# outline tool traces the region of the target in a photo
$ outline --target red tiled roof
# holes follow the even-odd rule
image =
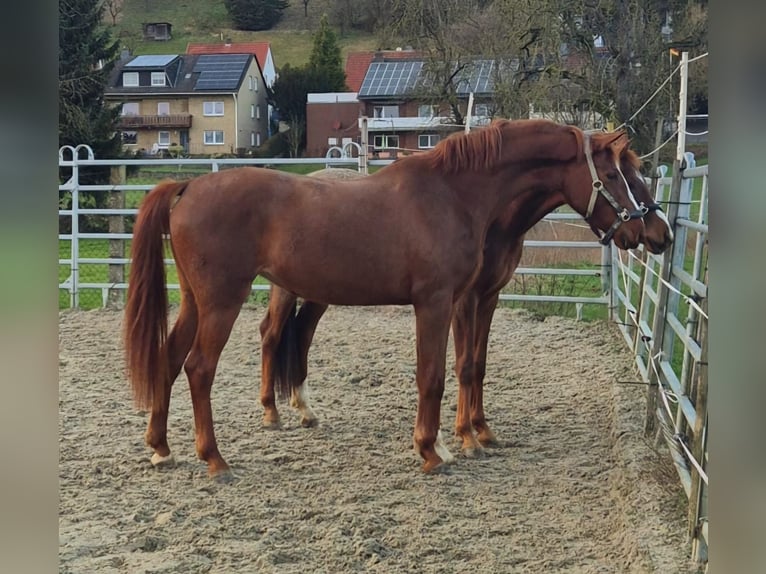
[[[262,70],[265,65],[267,57],[270,50],[270,42],[242,42],[240,43],[214,43],[210,44],[200,43],[191,43],[187,44],[186,54],[214,54],[237,53],[245,53],[254,55]]]
[[[370,64],[374,60],[380,60],[384,61],[413,59],[422,57],[419,52],[411,50],[386,50],[382,51],[350,52],[347,57],[345,69],[346,77],[346,83],[350,91],[355,92],[359,91]]]

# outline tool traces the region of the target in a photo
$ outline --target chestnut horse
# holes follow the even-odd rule
[[[519,225],[566,202],[621,249],[636,247],[645,231],[641,213],[619,171],[619,157],[628,140],[621,133],[585,135],[580,129],[544,120],[499,120],[480,130],[447,138],[429,152],[407,157],[362,180],[334,181],[251,167],[228,169],[180,182],[162,181],[144,198],[135,222],[124,337],[127,370],[137,406],[151,410],[145,442],[153,449],[152,463],[159,464],[172,460],[167,440],[167,420],[172,384],[183,366],[189,382],[194,414],[196,451],[213,477],[230,478],[229,466],[219,452],[214,433],[210,395],[217,364],[235,321],[257,274],[304,300],[340,305],[414,305],[416,329],[418,403],[413,440],[427,473],[453,460],[440,438],[440,409],[444,386],[447,341],[455,304],[479,274],[487,231],[496,222],[514,212]],[[168,334],[164,239],[167,235],[175,259],[182,300],[176,322]]]
[[[483,447],[497,444],[497,439],[487,424],[483,404],[483,387],[490,327],[501,289],[507,284],[520,261],[525,233],[538,221],[534,217],[519,225],[511,211],[508,219],[498,219],[488,230],[481,270],[474,283],[457,302],[454,311],[452,326],[456,355],[455,371],[459,382],[458,405],[455,433],[462,441],[462,452],[467,456],[481,455]],[[317,325],[328,306],[314,301],[304,301],[298,310],[296,297],[278,286],[272,286],[268,310],[261,324],[263,373],[273,375],[262,379],[261,400],[265,410],[264,427],[279,428],[280,422],[274,399],[275,383],[283,396],[290,394],[291,405],[300,411],[302,426],[313,427],[319,422],[309,404],[306,384],[308,352]],[[644,214],[645,229],[641,239],[651,253],[663,253],[672,243],[673,235],[669,224],[639,171],[640,160],[633,150],[626,147],[620,155],[620,169]],[[324,170],[310,175],[321,177],[364,177],[354,170]]]

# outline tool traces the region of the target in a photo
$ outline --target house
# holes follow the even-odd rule
[[[251,54],[255,57],[261,72],[264,83],[270,90],[277,78],[275,63],[270,42],[242,42],[236,43],[226,42],[224,43],[187,43],[186,54]],[[271,135],[273,111],[273,105],[268,104],[267,111],[267,137]]]
[[[232,43],[228,42],[226,43],[188,43],[186,53],[189,54],[252,54],[256,59],[262,73],[264,81],[267,87],[272,88],[277,76],[274,60],[269,42],[250,42]]]
[[[463,129],[463,124],[456,124],[450,107],[443,103],[436,104],[426,103],[424,87],[428,80],[425,62],[420,54],[410,49],[382,52],[349,54],[346,67],[346,83],[351,88],[357,88],[354,102],[351,94],[342,100],[334,94],[310,94],[307,103],[307,154],[316,157],[324,156],[332,145],[342,145],[343,140],[361,142],[360,116],[367,116],[368,148],[372,157],[388,158],[429,149],[450,133]],[[473,92],[472,126],[487,124],[491,116],[491,100],[493,92],[493,75],[498,65],[494,60],[474,60],[458,75],[456,84],[460,113],[465,117],[470,96]],[[357,113],[357,129],[347,125],[354,109]],[[333,107],[333,97],[338,100]]]
[[[241,154],[262,144],[267,134],[267,101],[261,73],[255,58],[249,54],[192,55],[183,54],[131,56],[117,63],[105,91],[106,101],[121,108],[121,114],[118,125],[126,149],[154,154],[177,150],[194,155],[207,155],[235,153]]]
[[[171,33],[172,25],[168,22],[150,22],[142,24],[143,38],[145,41],[149,41],[153,40],[158,41],[166,41],[172,38]]]
[[[306,153],[307,157],[325,157],[330,148],[340,148],[348,155],[356,157],[357,151],[351,148],[356,147],[346,145],[352,142],[356,144],[360,144],[360,132],[358,120],[363,111],[363,107],[357,98],[357,92],[336,92],[334,93],[320,93],[308,94],[307,101],[307,138]]]

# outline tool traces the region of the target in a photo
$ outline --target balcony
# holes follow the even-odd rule
[[[449,117],[396,117],[392,118],[368,118],[368,131],[372,132],[377,131],[413,131],[432,130],[441,128],[448,129],[455,129],[456,126]],[[472,127],[475,127],[488,124],[491,118],[480,116],[473,116],[471,123]],[[360,117],[359,123],[360,129],[362,122]]]
[[[120,117],[118,121],[118,129],[147,129],[170,128],[190,128],[192,123],[192,118],[191,114],[170,114],[168,115],[125,115]]]

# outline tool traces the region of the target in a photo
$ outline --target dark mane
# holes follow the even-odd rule
[[[452,134],[437,144],[431,151],[426,154],[430,167],[449,173],[456,173],[462,171],[492,171],[503,158],[503,145],[504,133],[513,127],[515,137],[520,138],[525,134],[547,136],[553,136],[540,138],[536,145],[511,146],[514,161],[523,161],[531,159],[581,160],[583,149],[583,135],[581,130],[571,126],[564,126],[549,120],[513,120],[497,119],[488,126],[468,133],[460,132]],[[561,136],[565,134],[573,134],[576,144],[575,152],[572,154],[571,140]]]

